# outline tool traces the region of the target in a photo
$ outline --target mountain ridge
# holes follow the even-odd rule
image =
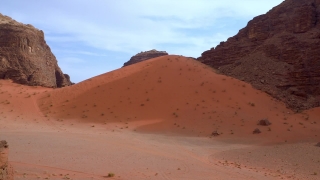
[[[297,1],[291,0],[287,0],[264,14],[256,17],[249,21],[246,27],[242,29],[235,36],[228,38],[227,42],[222,42],[216,47],[202,53],[198,60],[217,69],[223,74],[237,78],[250,83],[256,88],[262,90],[287,104],[287,106],[298,111],[315,107],[320,106],[320,53],[319,49],[320,45],[320,8],[320,0],[315,0]]]

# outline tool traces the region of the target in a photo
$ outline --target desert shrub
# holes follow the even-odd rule
[[[108,177],[114,177],[116,175],[113,173],[108,173]]]

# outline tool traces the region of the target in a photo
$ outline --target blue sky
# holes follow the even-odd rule
[[[120,68],[132,56],[139,52],[154,49],[166,51],[170,54],[175,54],[194,57],[199,57],[202,52],[216,46],[222,41],[226,41],[228,37],[234,36],[242,28],[254,17],[265,13],[283,1],[281,0],[184,0],[60,0],[1,0],[0,13],[11,17],[16,20],[25,24],[30,24],[44,31],[47,43],[56,57],[63,72],[70,75],[72,81],[76,83],[100,74]]]

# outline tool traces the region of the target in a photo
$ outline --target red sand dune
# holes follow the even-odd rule
[[[313,145],[319,141],[320,119],[320,108],[316,108],[300,113],[295,113],[288,109],[279,101],[241,81],[218,74],[212,69],[194,60],[179,56],[164,56],[122,68],[87,80],[69,87],[54,89],[18,85],[6,80],[0,80],[0,139],[8,140],[10,148],[9,159],[15,170],[15,179],[105,179],[109,172],[116,173],[115,179],[280,179],[317,179],[320,172],[318,148]],[[258,120],[268,118],[273,125],[266,127],[257,125]],[[213,130],[217,130],[223,135],[209,138]],[[251,132],[257,127],[263,132],[259,135]]]
[[[314,138],[320,130],[318,126],[313,125],[320,122],[316,115],[311,116],[307,113],[297,114],[286,108],[284,104],[257,90],[253,89],[250,85],[236,79],[217,74],[213,69],[194,60],[179,56],[164,56],[116,70],[90,79],[70,87],[50,91],[38,101],[43,113],[47,116],[63,120],[71,120],[88,123],[108,123],[113,122],[122,123],[124,128],[136,128],[135,121],[142,121],[136,131],[155,133],[176,133],[194,136],[209,136],[214,129],[222,132],[223,136],[234,137],[243,137],[256,138],[251,132],[258,127],[263,132],[257,137],[277,141],[307,139]],[[257,126],[257,121],[267,117],[272,123],[272,127],[261,127]]]

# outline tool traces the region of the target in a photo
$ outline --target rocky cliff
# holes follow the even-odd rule
[[[70,85],[71,83],[68,75],[63,74],[57,63],[55,56],[52,53],[44,38],[44,34],[42,31],[35,28],[31,25],[25,25],[15,21],[9,17],[0,14],[0,79],[11,79],[17,83],[29,85],[36,85],[48,87],[61,87]]]
[[[13,180],[13,170],[11,166],[9,165],[8,160],[8,146],[7,142],[2,140],[1,142],[0,140],[0,180]]]
[[[165,51],[158,51],[153,49],[153,50],[142,52],[139,53],[134,56],[132,56],[128,62],[124,63],[123,67],[133,64],[143,61],[153,58],[159,57],[162,56],[167,55],[169,54]]]
[[[230,38],[226,42],[222,42],[216,47],[204,52],[198,60],[219,70],[223,74],[229,75],[250,83],[255,87],[268,93],[274,97],[283,101],[291,108],[297,110],[308,109],[313,107],[320,106],[320,0],[285,0],[283,3],[275,7],[265,14],[255,17],[248,23],[246,27],[240,30],[238,34]]]

